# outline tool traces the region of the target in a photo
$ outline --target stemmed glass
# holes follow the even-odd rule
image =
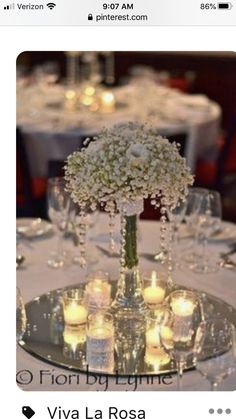
[[[167,300],[171,311],[171,315],[167,317],[167,321],[162,324],[160,336],[161,342],[165,349],[176,363],[178,376],[178,390],[182,390],[182,380],[184,368],[186,367],[186,363],[189,357],[194,358],[195,349],[201,334],[200,332],[203,325],[201,305],[197,294],[191,291],[183,290],[178,290],[171,293]],[[168,327],[173,333],[166,335],[164,332],[164,327]]]
[[[196,261],[192,266],[190,266],[192,270],[198,273],[209,273],[216,272],[218,268],[216,263],[212,264],[207,249],[208,242],[208,238],[213,234],[220,229],[221,223],[222,212],[221,203],[221,199],[220,195],[217,191],[209,190],[205,193],[202,196],[200,207],[198,213],[198,221],[197,226],[198,232],[197,232],[202,248],[201,256]]]
[[[187,229],[192,239],[191,243],[188,243],[188,249],[190,246],[190,251],[185,252],[184,260],[189,263],[193,263],[196,261],[197,255],[196,247],[198,242],[198,232],[199,214],[203,197],[205,195],[208,193],[208,190],[204,188],[194,188],[189,188],[189,192],[187,197],[186,208],[184,219],[186,223]]]
[[[65,190],[65,182],[63,178],[56,177],[48,179],[47,197],[48,195],[48,214],[50,219],[56,228],[58,239],[57,251],[53,252],[52,256],[48,261],[48,266],[55,268],[60,268],[64,266],[65,262],[65,258],[66,254],[63,248],[63,237],[66,230],[68,224],[71,207],[73,203],[69,195]]]
[[[235,370],[236,366],[236,353],[235,330],[234,326],[228,320],[220,318],[216,318],[206,322],[203,334],[202,344],[196,354],[197,363],[196,367],[200,374],[210,382],[212,391],[217,390],[219,384]]]

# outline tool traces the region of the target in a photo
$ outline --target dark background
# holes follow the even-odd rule
[[[169,72],[168,86],[177,88],[188,93],[203,94],[221,105],[222,113],[222,133],[217,141],[218,151],[215,161],[199,160],[197,163],[195,177],[195,185],[219,190],[222,197],[224,219],[236,221],[236,53],[232,52],[146,52],[139,51],[130,52],[114,52],[115,66],[115,84],[118,85],[127,82],[132,67],[139,65],[151,67],[159,72]],[[64,79],[66,75],[66,54],[62,51],[31,51],[21,53],[16,61],[18,65],[24,67],[26,73],[32,73],[35,66],[50,61],[55,61],[59,63],[60,79]],[[45,203],[46,179],[31,179],[29,174],[28,190],[31,196],[30,213],[24,213],[17,198],[17,215],[40,215],[45,216]],[[44,190],[39,199],[35,199],[34,181],[42,181]],[[150,208],[146,208],[145,217],[152,218],[153,215]],[[31,212],[36,200],[35,212]],[[19,177],[17,177],[17,186],[19,183]],[[41,212],[38,211],[41,204]],[[59,175],[55,172],[53,176]]]
[[[173,77],[183,77],[187,72],[192,71],[195,77],[189,89],[193,93],[203,93],[213,100],[219,103],[223,111],[223,117],[222,124],[225,129],[233,112],[236,112],[236,53],[230,52],[215,53],[209,52],[142,52],[138,51],[136,52],[115,52],[115,69],[116,83],[128,74],[130,67],[140,64],[150,66],[159,71],[169,71]],[[18,58],[18,64],[24,64],[31,70],[34,65],[41,64],[45,61],[58,61],[60,64],[61,76],[65,78],[66,64],[66,59],[63,52],[38,52],[22,53]]]

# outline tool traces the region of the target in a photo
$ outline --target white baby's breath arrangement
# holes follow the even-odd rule
[[[169,142],[166,138],[161,137],[151,128],[145,125],[128,123],[103,130],[86,148],[72,154],[68,157],[65,172],[67,187],[74,201],[84,207],[95,209],[98,203],[103,204],[107,211],[126,201],[133,201],[151,196],[154,204],[161,199],[162,205],[175,206],[179,199],[184,199],[187,194],[188,188],[193,182],[193,178],[184,158],[180,156],[178,144]]]

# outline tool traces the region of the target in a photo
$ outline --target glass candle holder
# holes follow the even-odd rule
[[[170,357],[163,347],[161,341],[160,337],[160,333],[165,334],[166,338],[172,337],[172,330],[167,326],[165,326],[165,322],[169,312],[168,309],[166,312],[165,310],[161,316],[159,312],[157,316],[153,311],[147,319],[146,337],[146,341],[145,362],[154,368],[154,370],[159,370],[162,365],[167,365],[170,361]]]
[[[69,289],[71,290],[66,290],[62,295],[63,309],[64,317],[64,321],[66,325],[72,327],[76,327],[79,325],[85,324],[87,321],[88,312],[84,304],[83,296],[81,290],[77,289]]]
[[[178,290],[171,293],[168,298],[170,308],[174,316],[174,328],[175,334],[182,342],[186,341],[191,340],[191,326],[194,320],[194,316],[198,314],[200,316],[201,314],[199,308],[199,299],[196,293],[188,290]],[[195,309],[198,308],[198,310]]]
[[[167,273],[163,272],[158,273],[157,271],[153,270],[150,273],[144,274],[143,279],[144,282],[143,295],[144,300],[150,309],[154,309],[163,303],[168,293]]]
[[[192,316],[196,306],[197,306],[198,301],[198,297],[194,292],[187,290],[177,290],[173,292],[172,292],[169,297],[169,304],[172,311],[175,316],[186,317]]]
[[[63,353],[67,358],[74,359],[80,359],[82,354],[85,352],[86,334],[86,325],[81,325],[76,328],[72,328],[69,326],[65,326],[63,334],[64,343],[63,348]]]
[[[108,272],[98,271],[89,275],[89,281],[85,289],[84,299],[87,309],[91,312],[98,310],[105,309],[110,306],[111,298],[111,286],[108,282],[109,276]]]
[[[89,314],[87,326],[86,352],[88,368],[92,370],[106,372],[112,372],[114,368],[114,331],[113,318],[111,314],[102,312],[98,312],[90,315]]]

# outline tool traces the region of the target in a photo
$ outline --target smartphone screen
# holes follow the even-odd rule
[[[92,0],[86,2],[55,0],[55,2],[2,3],[0,14],[1,53],[2,191],[2,348],[2,374],[6,395],[3,405],[4,417],[55,419],[154,419],[159,416],[188,418],[231,417],[235,416],[236,362],[236,66],[235,39],[236,9],[234,2],[166,1],[105,2]]]

